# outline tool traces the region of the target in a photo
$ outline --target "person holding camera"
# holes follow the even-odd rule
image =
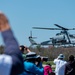
[[[55,59],[53,60],[55,61],[53,61],[56,66],[55,70],[55,74],[58,75],[64,75],[65,68],[65,64],[68,63],[64,60],[65,56],[63,54],[59,54],[59,56]]]
[[[44,75],[44,68],[43,68],[40,56],[38,55],[34,52],[28,52],[26,55],[26,57],[24,63],[24,72],[20,75]],[[35,63],[38,62],[38,64]]]
[[[30,52],[31,52],[29,48],[27,46],[21,45],[20,44],[20,48],[23,58],[24,61],[26,57],[25,51]]]

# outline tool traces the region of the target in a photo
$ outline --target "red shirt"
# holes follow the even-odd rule
[[[44,75],[48,75],[49,72],[52,72],[52,68],[48,65],[47,64],[44,68]]]

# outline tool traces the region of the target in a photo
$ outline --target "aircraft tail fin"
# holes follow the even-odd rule
[[[30,36],[28,37],[31,44],[32,45],[37,45],[37,44],[34,39],[38,37],[32,37],[32,31],[30,31]]]

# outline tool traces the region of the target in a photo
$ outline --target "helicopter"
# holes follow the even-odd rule
[[[57,24],[53,24],[59,28],[50,28],[38,27],[33,27],[33,29],[38,29],[51,30],[62,30],[60,32],[55,35],[55,37],[51,37],[50,40],[51,41],[53,46],[58,45],[58,46],[61,45],[65,45],[63,46],[67,45],[71,45],[74,46],[75,44],[75,35],[71,34],[69,34],[68,30],[75,30],[75,28],[69,29],[61,26]]]

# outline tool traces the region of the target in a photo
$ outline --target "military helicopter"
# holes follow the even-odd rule
[[[55,37],[50,38],[50,42],[51,41],[53,46],[58,45],[65,45],[63,46],[68,45],[73,45],[74,47],[75,43],[75,35],[71,34],[69,34],[68,30],[75,30],[75,28],[69,29],[61,26],[57,24],[53,24],[59,28],[50,28],[38,27],[33,27],[33,29],[39,29],[52,30],[61,30],[59,34],[58,32]]]

